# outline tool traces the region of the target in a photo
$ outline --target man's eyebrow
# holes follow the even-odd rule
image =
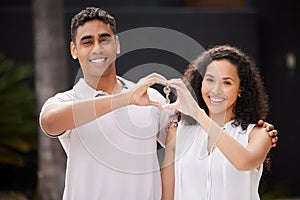
[[[80,41],[82,41],[86,39],[91,39],[92,37],[92,35],[85,35],[87,36],[82,36],[84,37],[80,38]]]
[[[99,34],[99,38],[106,37],[111,37],[112,35],[108,33],[101,33],[103,34]]]
[[[107,37],[111,37],[111,34],[107,33],[101,33],[103,34],[99,34],[99,38]],[[90,35],[85,35],[87,36],[82,36],[84,37],[80,38],[80,41],[82,41],[86,39],[90,39],[94,36]]]

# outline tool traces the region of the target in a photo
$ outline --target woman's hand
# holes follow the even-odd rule
[[[168,81],[167,85],[176,89],[177,97],[176,101],[174,103],[163,106],[163,109],[170,110],[175,109],[180,112],[186,115],[188,115],[194,118],[194,119],[198,119],[197,118],[198,111],[200,108],[198,104],[187,87],[182,79],[172,79]]]

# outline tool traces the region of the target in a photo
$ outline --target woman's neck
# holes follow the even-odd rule
[[[227,114],[221,113],[223,114],[218,114],[210,113],[209,116],[211,119],[215,121],[218,125],[222,127],[225,124],[230,121],[234,119],[236,117],[232,114]]]

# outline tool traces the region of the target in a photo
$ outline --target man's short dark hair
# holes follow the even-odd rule
[[[78,13],[79,14],[74,15],[71,22],[71,39],[74,43],[76,36],[78,27],[89,21],[96,19],[101,21],[107,24],[109,24],[114,34],[116,34],[116,22],[114,17],[112,16],[106,11],[100,8],[92,7],[88,7],[86,8]]]

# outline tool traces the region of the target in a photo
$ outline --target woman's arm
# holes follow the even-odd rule
[[[175,88],[177,92],[177,100],[172,104],[165,105],[163,109],[175,109],[182,113],[190,116],[194,118],[202,127],[208,134],[209,138],[209,143],[208,148],[210,152],[212,148],[215,144],[221,150],[224,155],[237,169],[242,170],[248,170],[253,169],[259,166],[264,160],[268,152],[272,146],[272,141],[271,137],[267,134],[265,134],[264,128],[255,128],[249,139],[249,144],[245,148],[241,144],[228,134],[215,122],[206,114],[204,110],[200,108],[198,104],[194,99],[182,80],[178,79],[174,79],[169,82],[170,86]]]
[[[224,155],[238,170],[245,171],[253,169],[258,167],[265,159],[269,151],[272,147],[272,143],[269,135],[265,133],[264,127],[255,127],[249,135],[249,141],[248,146],[244,147],[237,141],[233,137],[228,134],[216,123],[210,118],[206,114],[200,107],[198,110],[199,114],[196,119],[201,126],[203,127],[210,137],[215,138],[213,142],[220,150]]]
[[[238,170],[245,171],[253,169],[259,167],[265,160],[268,153],[272,146],[272,144],[269,137],[262,128],[257,128],[255,127],[250,134],[249,143],[245,148],[239,144],[236,140],[231,137],[230,135],[221,133],[221,135],[216,145],[217,145],[224,155]]]
[[[176,137],[176,135],[177,127],[175,123],[171,123],[166,140],[166,144],[165,153],[163,164],[161,171],[162,185],[162,200],[173,200],[174,198],[175,175],[174,167],[175,157]]]

